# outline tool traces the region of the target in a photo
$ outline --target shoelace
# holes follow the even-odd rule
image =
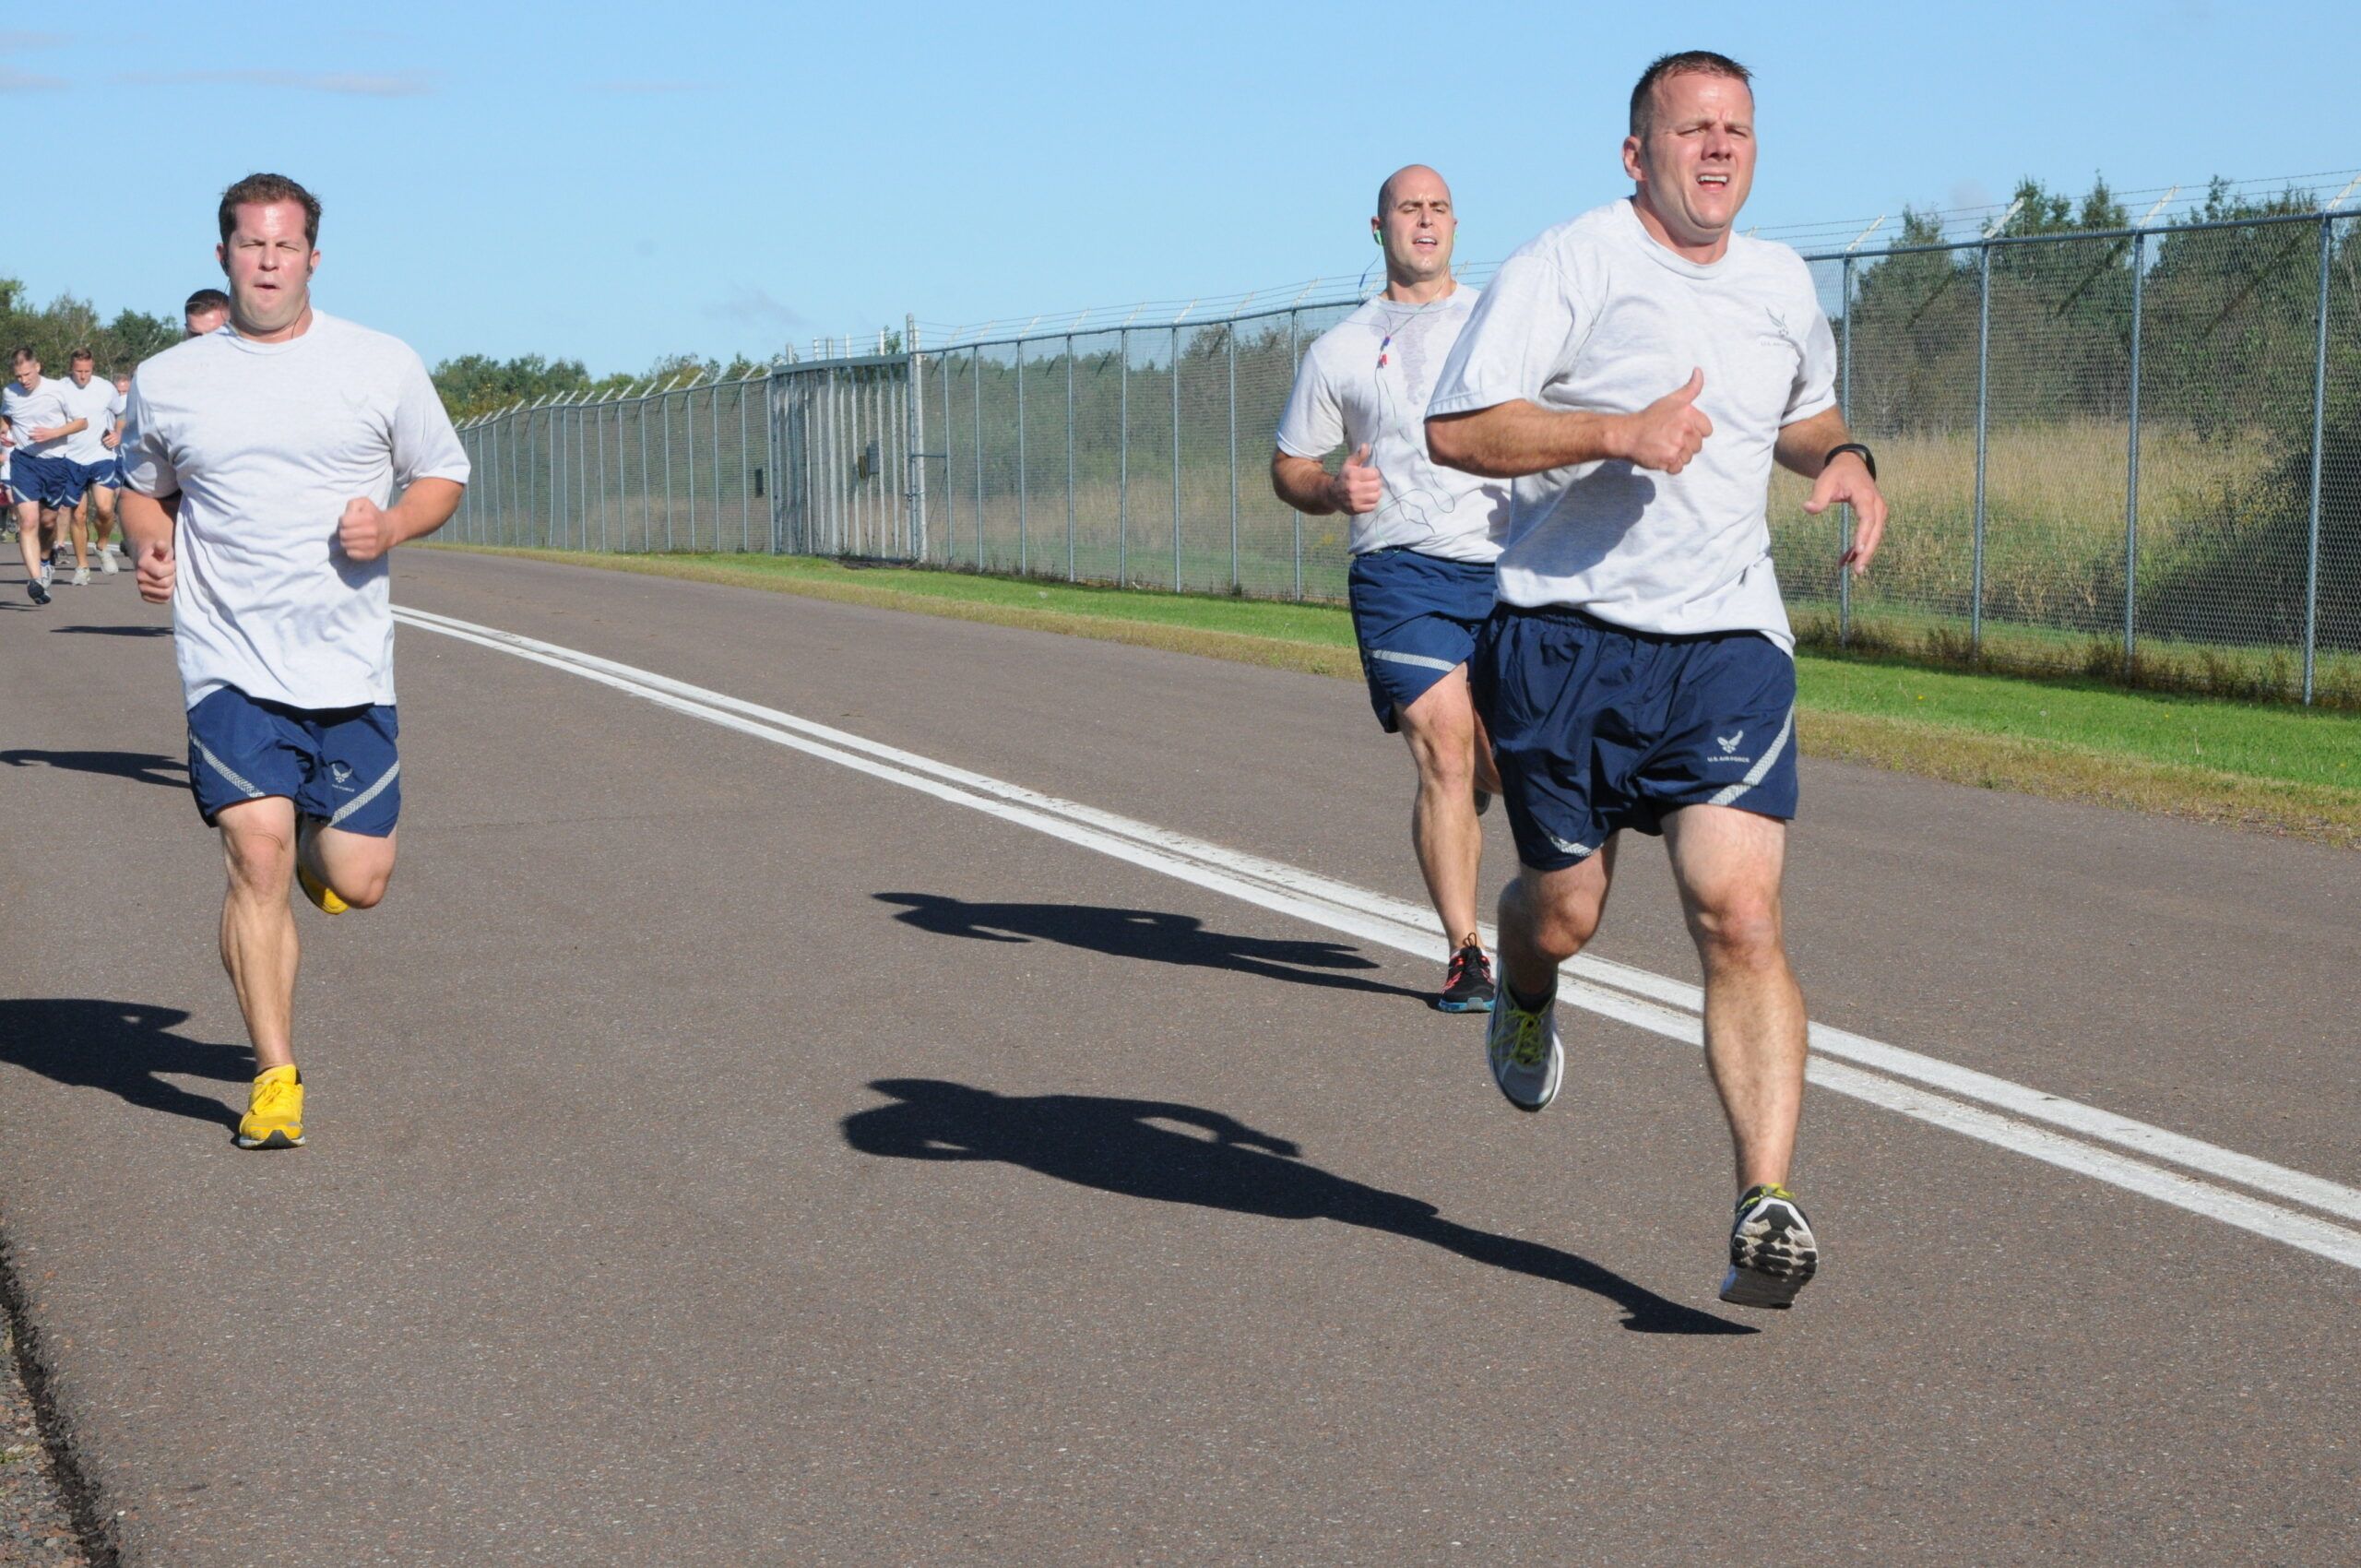
[[[1546,1033],[1541,1014],[1526,1012],[1504,999],[1500,1004],[1510,1014],[1512,1035],[1507,1053],[1509,1060],[1518,1067],[1528,1069],[1538,1068],[1546,1055]]]
[[[263,1086],[255,1093],[250,1109],[252,1115],[267,1118],[282,1114],[292,1100],[297,1085],[291,1079],[280,1079]]]

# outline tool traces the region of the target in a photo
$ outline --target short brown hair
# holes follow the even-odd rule
[[[40,357],[34,349],[28,345],[21,345],[12,350],[10,356],[11,366],[27,362],[40,363]]]
[[[91,350],[87,348],[77,348],[69,353],[69,365],[87,362],[95,364],[95,357]]]
[[[236,225],[236,208],[244,205],[271,205],[290,201],[299,203],[304,211],[306,244],[316,248],[321,206],[317,199],[297,182],[278,173],[253,173],[230,186],[221,196],[218,216],[220,239],[226,244]]]
[[[231,303],[226,293],[219,289],[205,288],[194,291],[184,303],[184,315],[213,310],[229,311]]]
[[[1653,111],[1653,89],[1660,80],[1681,74],[1703,74],[1726,77],[1750,84],[1750,73],[1745,66],[1726,56],[1714,52],[1699,50],[1665,54],[1651,64],[1641,77],[1631,96],[1629,125],[1631,136],[1644,138],[1651,128]]]

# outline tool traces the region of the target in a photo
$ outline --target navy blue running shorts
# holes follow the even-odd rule
[[[1489,728],[1502,784],[1504,803],[1522,862],[1543,872],[1578,864],[1622,827],[1659,835],[1662,816],[1682,806],[1714,803],[1787,821],[1797,814],[1797,794],[1793,721],[1796,669],[1789,654],[1754,631],[1667,637],[1620,629],[1570,609],[1525,610],[1502,605],[1488,623],[1471,670],[1476,706]]]
[[[255,698],[231,686],[214,690],[188,710],[190,782],[198,808],[209,825],[227,805],[277,795],[292,800],[299,813],[322,819],[340,830],[380,838],[395,831],[400,802],[397,712],[391,705],[309,711]]]
[[[93,463],[75,463],[83,493],[94,487],[120,488],[120,459],[111,452],[103,460]]]
[[[1494,602],[1495,570],[1491,564],[1456,561],[1398,548],[1372,552],[1353,558],[1348,577],[1349,601],[1370,701],[1381,725],[1389,733],[1398,731],[1397,710],[1407,707],[1453,670],[1467,662]]]
[[[40,457],[18,451],[12,458],[9,483],[18,503],[36,502],[45,509],[65,509],[79,504],[83,494],[80,465],[62,457]]]

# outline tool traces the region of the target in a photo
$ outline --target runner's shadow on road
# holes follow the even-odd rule
[[[13,767],[43,766],[123,778],[185,790],[188,786],[185,760],[158,754],[114,751],[50,751],[18,749],[0,752],[0,765]]]
[[[1198,918],[1170,912],[1056,903],[970,903],[944,896],[891,892],[873,895],[881,902],[906,906],[894,919],[931,932],[1005,944],[1044,940],[1119,957],[1228,970],[1314,986],[1427,1000],[1425,993],[1338,971],[1376,969],[1379,965],[1343,944],[1331,941],[1259,938],[1209,931]]]
[[[1625,1329],[1650,1334],[1734,1336],[1759,1331],[1675,1302],[1578,1255],[1448,1221],[1430,1204],[1346,1179],[1304,1162],[1295,1143],[1252,1129],[1224,1114],[1180,1103],[1074,1095],[1012,1096],[937,1079],[884,1079],[867,1086],[896,1102],[850,1114],[839,1125],[848,1146],[866,1154],[919,1160],[999,1160],[1082,1186],[1130,1196],[1286,1219],[1330,1219],[1432,1244],[1478,1263],[1588,1291],[1623,1309]]]
[[[167,1073],[236,1084],[249,1081],[255,1069],[249,1049],[187,1039],[168,1032],[190,1016],[184,1010],[97,999],[0,999],[0,1059],[67,1086],[102,1088],[136,1106],[225,1126],[235,1126],[239,1113],[219,1101],[182,1089],[159,1076]]]
[[[109,625],[75,625],[51,627],[52,634],[75,634],[130,637],[172,637],[174,628],[168,624]]]

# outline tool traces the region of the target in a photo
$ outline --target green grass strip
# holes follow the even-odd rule
[[[2035,679],[1928,669],[1901,661],[1803,653],[1797,661],[1804,742],[1816,754],[1963,783],[2228,824],[2361,848],[2361,715],[2124,690],[2087,679]],[[1196,596],[768,555],[626,555],[542,550],[489,550],[485,552],[746,587],[1168,648],[1322,674],[1358,677],[1350,618],[1342,607]]]

